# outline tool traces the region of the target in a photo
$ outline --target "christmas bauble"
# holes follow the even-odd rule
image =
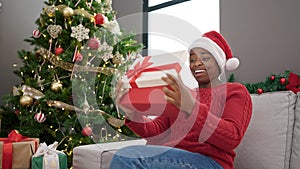
[[[20,100],[20,104],[23,106],[31,106],[33,103],[33,98],[29,96],[25,95],[21,96]]]
[[[88,136],[92,135],[92,131],[91,127],[87,126],[83,128],[81,132],[83,134],[81,135]]]
[[[35,120],[40,123],[44,122],[46,119],[46,115],[45,117],[44,113],[40,112],[38,113],[36,113],[34,117]]]
[[[279,83],[283,85],[286,84],[286,79],[284,78],[280,78]]]
[[[17,111],[16,109],[14,113],[17,115],[21,114],[20,113],[20,110],[17,109]]]
[[[74,12],[72,8],[68,7],[67,7],[63,9],[63,16],[65,17],[69,17],[73,16]]]
[[[91,38],[88,42],[88,47],[90,47],[90,49],[94,50],[99,48],[100,46],[100,41],[96,38]]]
[[[62,88],[62,83],[58,81],[54,81],[56,82],[52,82],[51,86],[51,90],[55,91],[56,92],[60,91]]]
[[[81,53],[77,52],[75,55],[74,61],[82,61],[83,57]]]
[[[57,55],[61,55],[59,54],[63,53],[64,49],[60,47],[56,48],[55,49],[55,54]]]
[[[38,31],[37,29],[33,31],[32,34],[34,38],[39,38],[41,34],[39,31],[39,29]]]
[[[257,90],[257,94],[262,94],[264,92],[263,89],[259,88]]]
[[[96,14],[94,18],[95,20],[96,25],[101,25],[105,23],[105,16],[102,14]]]
[[[273,74],[271,77],[270,75],[270,80],[273,81],[275,80],[275,76]]]

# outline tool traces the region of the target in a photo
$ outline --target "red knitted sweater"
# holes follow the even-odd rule
[[[250,95],[247,90],[243,85],[236,83],[227,83],[213,88],[201,88],[194,91],[197,92],[197,100],[192,113],[188,116],[185,112],[173,111],[176,110],[173,105],[167,105],[165,112],[163,112],[161,116],[157,117],[153,120],[141,115],[136,115],[132,121],[129,120],[125,120],[126,125],[133,131],[143,138],[147,139],[147,144],[152,144],[176,147],[193,152],[197,152],[210,157],[217,161],[225,169],[234,169],[234,160],[235,154],[234,149],[238,146],[242,139],[248,126],[252,113],[252,103]]]

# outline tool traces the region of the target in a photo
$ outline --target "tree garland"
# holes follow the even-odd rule
[[[241,83],[248,89],[249,93],[254,94],[252,93],[260,94],[268,92],[283,91],[290,90],[294,92],[295,93],[300,92],[300,75],[298,75],[294,73],[289,70],[286,70],[285,72],[277,74],[273,74],[273,73],[267,76],[265,81],[251,83],[249,82],[245,83]],[[231,74],[228,79],[228,82],[234,82],[235,80],[234,74]]]

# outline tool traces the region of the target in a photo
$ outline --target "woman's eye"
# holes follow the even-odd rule
[[[207,57],[203,57],[205,58],[201,58],[203,62],[204,61],[207,61],[211,58]]]

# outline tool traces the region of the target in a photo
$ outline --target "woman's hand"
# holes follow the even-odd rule
[[[170,103],[174,105],[179,109],[189,114],[191,114],[194,107],[195,102],[195,98],[192,95],[190,91],[183,83],[180,78],[178,79],[173,76],[169,74],[168,73],[166,77],[162,77],[162,81],[163,80],[170,86],[172,90],[171,90],[167,87],[163,87],[163,90],[165,94],[166,98],[166,100]]]
[[[133,110],[127,108],[120,104],[120,100],[123,96],[123,95],[127,93],[129,89],[124,87],[124,83],[121,79],[119,82],[118,80],[117,86],[115,91],[116,93],[116,101],[117,109],[120,108],[124,111],[126,115],[124,116],[128,119],[131,120],[135,113]]]

